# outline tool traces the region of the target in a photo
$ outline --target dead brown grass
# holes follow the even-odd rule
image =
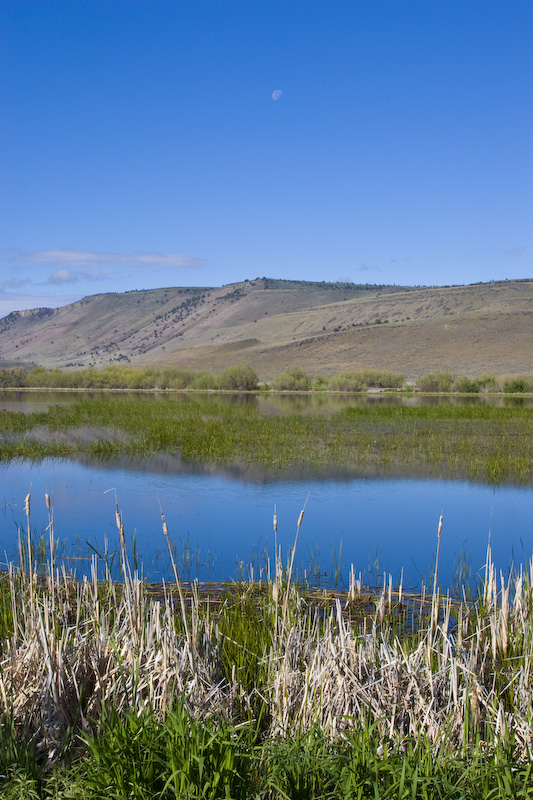
[[[2,588],[11,605],[12,630],[0,644],[0,714],[8,714],[36,741],[42,754],[52,760],[68,729],[88,730],[104,709],[152,711],[161,717],[181,696],[195,715],[222,715],[232,720],[237,702],[252,709],[256,691],[268,708],[270,734],[309,730],[317,725],[330,737],[370,719],[384,740],[425,734],[437,748],[442,744],[459,752],[476,732],[483,733],[488,749],[512,735],[516,756],[531,758],[533,748],[531,726],[533,711],[530,678],[532,637],[533,565],[510,576],[498,575],[488,547],[484,582],[474,601],[442,595],[435,580],[433,589],[411,597],[384,575],[383,589],[364,592],[352,568],[348,594],[314,602],[290,580],[297,537],[285,567],[278,557],[271,573],[234,586],[235,595],[261,603],[266,635],[262,652],[250,652],[241,641],[232,641],[263,678],[253,688],[242,686],[234,664],[231,680],[220,676],[222,637],[217,623],[225,605],[201,604],[198,584],[191,585],[186,598],[175,569],[176,587],[163,586],[158,598],[130,568],[122,534],[122,582],[98,581],[95,557],[89,575],[77,581],[50,562],[39,580],[35,565],[21,554],[21,569],[10,566]],[[53,512],[49,507],[51,547],[53,553]],[[117,525],[122,532],[122,522],[117,509]],[[296,523],[299,532],[304,511]]]

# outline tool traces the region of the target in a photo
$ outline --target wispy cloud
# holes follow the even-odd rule
[[[74,271],[68,267],[62,267],[52,273],[45,283],[58,285],[59,284],[75,283],[82,280],[95,281],[100,281],[104,279],[111,278],[117,274],[116,270],[108,269],[85,269]]]
[[[201,269],[208,264],[205,259],[186,255],[151,252],[127,253],[116,253],[59,248],[55,249],[24,251],[15,249],[0,251],[0,264],[3,257],[5,268],[4,280],[0,285],[0,317],[11,311],[43,306],[56,307],[79,299],[86,292],[90,292],[92,283],[99,283],[101,291],[103,282],[121,291],[132,288],[144,288],[148,285],[158,284],[163,280],[169,283],[174,280],[172,273],[190,269]],[[81,292],[77,295],[64,296],[65,291],[73,292],[77,289]],[[27,290],[25,294],[19,292]]]
[[[505,252],[506,255],[514,258],[518,258],[522,256],[525,252],[526,248],[522,246],[517,246],[519,247],[514,247],[507,250]]]
[[[357,268],[358,270],[363,272],[368,271],[381,271],[381,268],[364,263],[359,267]]]
[[[42,307],[54,308],[66,305],[80,299],[82,295],[62,295],[46,296],[34,294],[25,294],[5,291],[5,285],[0,284],[0,318],[5,316],[11,312]]]
[[[70,249],[52,249],[21,253],[16,256],[15,260],[19,262],[43,264],[52,264],[67,268],[79,268],[87,270],[100,266],[127,266],[131,267],[150,266],[156,268],[200,268],[206,265],[205,259],[181,254],[164,254],[153,252],[144,252],[131,254],[125,253],[112,253],[93,251],[85,251]]]
[[[12,289],[17,289],[22,287],[32,282],[27,278],[10,278],[0,285],[0,291],[7,288]]]

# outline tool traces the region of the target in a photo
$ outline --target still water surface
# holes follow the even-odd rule
[[[39,464],[13,463],[0,467],[0,552],[5,553],[3,561],[15,558],[17,529],[25,527],[24,498],[31,488],[31,525],[37,537],[46,530],[48,519],[44,498],[47,490],[53,498],[55,533],[69,555],[86,556],[93,548],[100,553],[117,551],[119,543],[115,519],[115,502],[121,510],[131,556],[134,534],[145,577],[154,580],[172,577],[160,516],[161,505],[176,552],[178,565],[184,577],[205,580],[231,579],[253,563],[255,576],[273,558],[275,543],[272,520],[275,508],[278,520],[277,542],[285,559],[294,539],[299,512],[306,503],[295,562],[310,575],[320,574],[320,583],[345,583],[351,563],[367,583],[377,583],[385,570],[398,582],[402,568],[405,581],[415,587],[430,577],[434,564],[439,514],[444,514],[439,573],[443,587],[452,588],[459,565],[466,559],[472,578],[483,570],[489,531],[494,558],[499,569],[524,562],[531,556],[533,545],[533,489],[474,485],[465,482],[404,479],[304,479],[279,482],[244,480],[217,473],[158,472],[151,464],[116,467],[47,460]],[[80,575],[87,571],[87,561],[72,561]]]
[[[137,462],[123,460],[102,464],[50,459],[37,464],[15,461],[0,466],[0,559],[4,564],[17,556],[17,530],[26,528],[25,497],[31,490],[31,527],[37,539],[47,531],[48,519],[44,493],[52,495],[55,537],[80,576],[88,571],[87,556],[94,550],[108,556],[114,568],[118,568],[118,534],[115,521],[116,502],[121,512],[131,557],[134,542],[146,579],[172,578],[167,546],[162,531],[160,508],[164,512],[180,571],[185,578],[218,581],[248,574],[252,563],[255,577],[273,561],[276,541],[285,561],[295,537],[298,516],[306,505],[295,558],[300,572],[322,584],[345,585],[351,563],[367,584],[379,583],[386,572],[416,588],[431,576],[435,561],[437,525],[441,512],[444,517],[439,569],[441,586],[452,589],[459,570],[466,566],[472,582],[483,570],[489,536],[496,566],[503,570],[527,561],[533,552],[533,487],[492,487],[460,481],[405,477],[371,478],[339,473],[326,475],[294,472],[278,480],[259,472],[186,465],[163,455]],[[452,398],[391,395],[325,397],[305,395],[227,396],[227,403],[255,403],[263,413],[334,413],[349,405],[376,403],[387,405],[485,403],[497,405],[533,403],[531,398]],[[0,410],[43,411],[54,403],[73,403],[80,394],[67,392],[0,393]],[[275,510],[279,521],[276,540],[271,522]]]
[[[200,392],[168,392],[152,391],[144,392],[118,390],[119,395],[133,398],[141,396],[156,402],[171,398],[185,402],[193,402],[199,397],[212,397],[231,406],[253,406],[263,414],[312,413],[337,413],[348,407],[359,407],[377,406],[381,407],[462,406],[524,407],[533,408],[533,396],[476,394],[468,395],[424,395],[417,393],[373,391],[366,393],[266,393],[262,394],[230,393],[204,394]],[[0,390],[0,411],[11,411],[27,413],[45,412],[53,405],[73,403],[80,399],[113,395],[112,391],[108,393],[88,390],[32,390]]]

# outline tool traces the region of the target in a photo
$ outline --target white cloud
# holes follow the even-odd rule
[[[68,283],[72,283],[78,280],[77,276],[73,275],[68,268],[63,268],[55,271],[49,278],[49,282],[57,284]]]
[[[281,97],[283,93],[282,90],[278,89],[272,93],[272,99],[275,101],[279,100]]]
[[[181,254],[164,254],[153,252],[144,252],[131,254],[125,253],[110,253],[94,251],[85,251],[70,249],[52,249],[50,250],[32,251],[20,254],[16,257],[16,261],[44,264],[53,264],[69,268],[74,267],[82,269],[87,269],[97,266],[123,266],[136,267],[148,265],[157,268],[200,268],[206,265],[205,259]]]
[[[91,269],[85,273],[84,277],[89,280],[99,280],[112,277],[116,275],[116,270],[110,269]]]
[[[80,292],[89,293],[93,282],[113,284],[122,291],[128,288],[139,288],[138,284],[160,283],[160,277],[155,277],[159,272],[169,284],[173,279],[171,273],[189,268],[200,269],[208,264],[204,259],[180,254],[165,254],[154,252],[126,253],[115,253],[69,249],[50,249],[30,251],[15,250],[0,252],[6,263],[6,270],[11,274],[0,283],[0,317],[12,311],[46,306],[57,307],[79,299],[85,294],[66,297],[62,295],[63,291],[73,290],[75,286]],[[43,296],[49,290],[51,296]],[[32,289],[36,290],[36,294],[31,294]],[[22,293],[27,287],[28,293]]]

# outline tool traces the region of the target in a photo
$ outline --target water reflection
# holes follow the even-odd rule
[[[460,481],[358,478],[340,475],[328,479],[296,475],[282,482],[256,482],[232,476],[190,470],[166,460],[160,463],[116,463],[113,468],[58,460],[33,464],[13,462],[0,468],[0,551],[6,554],[5,560],[17,558],[17,529],[26,530],[25,497],[31,489],[31,524],[34,537],[47,539],[48,516],[44,500],[46,491],[52,495],[56,537],[63,543],[61,552],[72,558],[80,576],[90,568],[84,558],[96,551],[112,560],[119,548],[115,517],[115,502],[122,512],[130,554],[134,543],[146,577],[152,580],[171,579],[171,568],[161,525],[160,508],[164,511],[182,577],[216,581],[233,578],[252,563],[256,577],[273,563],[275,541],[286,559],[293,542],[299,513],[308,498],[295,561],[301,573],[329,584],[344,584],[351,563],[366,583],[375,584],[389,571],[398,582],[402,571],[406,585],[417,587],[430,577],[434,565],[438,517],[445,514],[438,575],[445,589],[453,586],[458,569],[468,565],[472,579],[483,570],[489,533],[497,567],[505,570],[511,562],[519,564],[530,558],[533,546],[533,489],[476,486]],[[276,539],[271,525],[275,506],[278,519]]]
[[[83,453],[71,455],[71,461],[90,467],[97,467],[110,472],[124,469],[130,472],[148,472],[161,475],[185,475],[214,476],[239,480],[243,483],[262,484],[283,484],[288,482],[305,480],[312,483],[336,480],[382,479],[441,480],[472,480],[466,469],[463,474],[457,467],[452,468],[446,464],[431,465],[427,464],[385,462],[377,460],[358,466],[329,464],[318,467],[308,463],[295,463],[266,465],[255,462],[235,461],[228,463],[183,460],[179,452],[162,452],[153,455],[134,458],[127,456],[109,457],[105,460],[91,457]],[[85,438],[85,442],[105,434],[104,428],[99,430],[89,429]],[[76,435],[80,441],[80,432],[78,428]],[[503,480],[499,485],[506,485]]]
[[[533,546],[533,488],[475,486],[456,473],[430,474],[428,467],[376,465],[363,469],[333,467],[319,470],[300,467],[267,467],[238,463],[224,465],[184,463],[176,453],[160,453],[152,457],[134,460],[123,458],[97,463],[82,455],[68,461],[46,459],[38,464],[12,462],[0,466],[0,551],[6,553],[5,561],[16,557],[17,528],[25,528],[24,500],[30,489],[32,496],[31,530],[36,538],[47,532],[48,518],[43,498],[47,491],[53,495],[55,532],[69,558],[86,558],[89,552],[107,553],[111,560],[119,545],[115,521],[115,501],[122,511],[130,548],[135,540],[144,566],[144,573],[149,579],[171,578],[169,558],[161,527],[159,502],[163,508],[184,577],[211,580],[233,579],[243,565],[254,564],[255,574],[272,564],[275,542],[271,516],[276,505],[279,523],[277,541],[287,556],[292,543],[300,510],[309,495],[296,561],[301,572],[338,585],[346,579],[351,562],[367,583],[376,582],[384,570],[399,580],[402,569],[406,583],[417,586],[431,575],[434,562],[438,516],[444,512],[440,575],[444,588],[452,587],[457,570],[468,564],[474,577],[483,567],[489,531],[498,568],[529,559]],[[147,403],[204,402],[255,407],[262,414],[288,414],[337,413],[347,408],[411,406],[511,405],[533,407],[533,398],[472,396],[454,397],[380,393],[333,395],[266,394],[248,395],[171,392],[119,392],[120,396],[141,397]],[[74,403],[88,397],[102,397],[102,392],[0,392],[0,411],[44,412],[52,405]],[[87,561],[71,561],[87,572]]]
[[[53,405],[65,405],[89,398],[100,398],[117,394],[125,398],[141,398],[155,403],[168,402],[194,403],[199,400],[235,407],[252,407],[264,414],[294,414],[337,413],[348,407],[363,408],[376,406],[389,407],[463,407],[467,406],[514,407],[533,407],[533,397],[484,395],[480,394],[455,396],[439,395],[423,395],[418,393],[370,391],[362,394],[352,393],[274,393],[254,394],[218,392],[151,391],[147,392],[119,390],[115,391],[79,390],[39,390],[13,391],[0,390],[0,411],[31,413],[36,412],[45,412]]]

